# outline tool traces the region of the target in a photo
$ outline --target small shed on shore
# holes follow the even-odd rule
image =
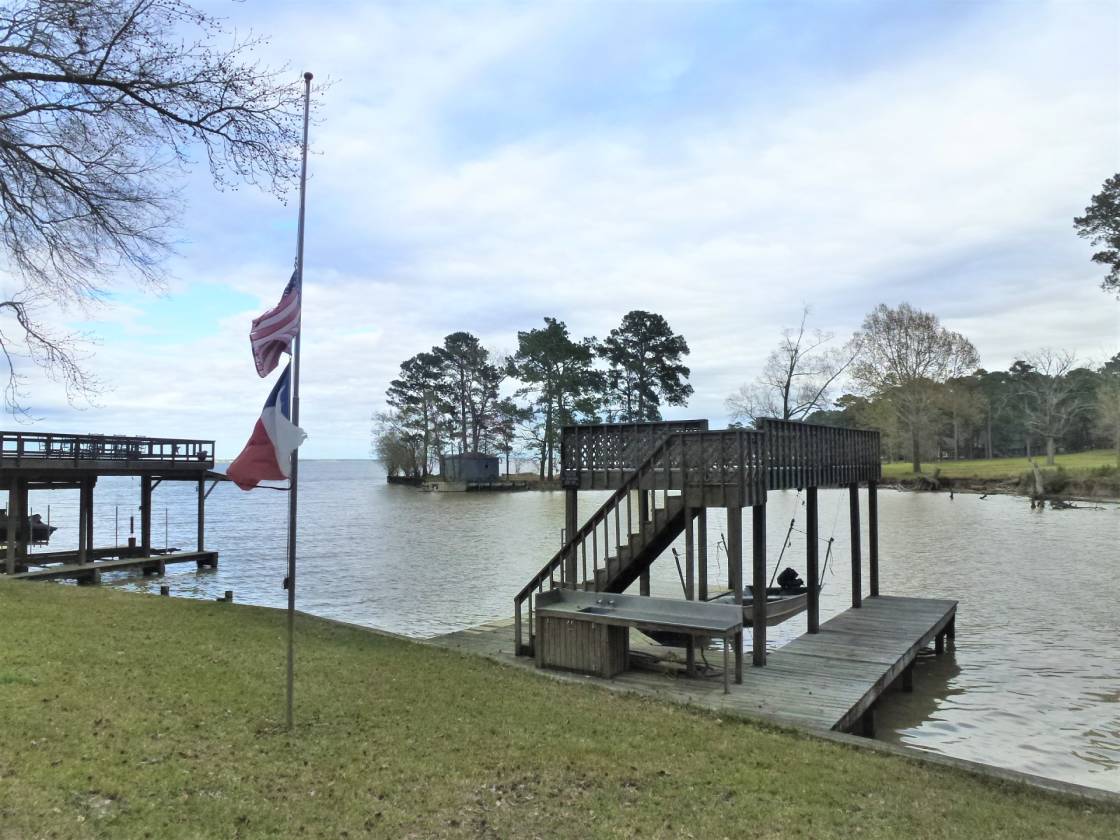
[[[497,480],[500,476],[500,462],[498,457],[475,452],[458,455],[448,455],[440,457],[440,477],[443,481],[452,482],[483,482]]]

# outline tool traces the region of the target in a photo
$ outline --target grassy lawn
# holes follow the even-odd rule
[[[1013,479],[1032,468],[1025,457],[931,462],[922,465],[923,473],[930,474],[939,467],[941,476],[954,478]],[[1103,449],[1067,454],[1056,455],[1056,465],[1071,473],[1084,473],[1100,467],[1116,467],[1116,458],[1114,450]],[[913,477],[910,461],[883,464],[883,478],[904,478]],[[1034,460],[1041,468],[1048,469],[1045,465],[1045,454]]]
[[[306,619],[299,624],[297,732],[283,731],[284,616],[267,610],[54,585],[0,582],[0,609],[6,641],[0,650],[0,838],[73,837],[745,837],[988,838],[1115,837],[1120,813],[920,764],[577,685],[564,685],[462,655]]]

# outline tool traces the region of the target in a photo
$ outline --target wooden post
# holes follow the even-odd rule
[[[686,507],[684,511],[685,517],[685,553],[686,557],[685,580],[685,598],[690,601],[695,600],[695,568],[696,564],[694,532],[692,510]],[[690,635],[687,644],[686,672],[690,675],[695,674],[695,638]]]
[[[742,508],[735,506],[730,506],[727,510],[727,552],[729,583],[735,603],[741,607],[743,600],[742,584],[743,580],[742,521]],[[741,682],[742,678],[741,654],[736,656],[736,683]],[[743,647],[743,637],[741,629],[735,638],[736,651],[740,654]]]
[[[205,480],[200,478],[198,482],[197,519],[197,551],[204,551],[205,513]]]
[[[17,563],[21,571],[26,571],[26,562],[29,551],[29,546],[32,541],[31,526],[30,522],[29,493],[28,481],[24,479],[19,481],[20,540],[17,544]]]
[[[807,611],[808,633],[813,634],[819,633],[819,582],[820,578],[819,565],[818,502],[818,487],[808,487],[806,493],[806,543]]]
[[[141,557],[151,556],[151,511],[152,489],[152,480],[150,476],[146,475],[141,477]]]
[[[650,495],[652,491],[638,490],[639,502],[639,532],[644,543],[648,533],[648,521],[650,514]],[[651,592],[650,574],[648,568],[640,573],[639,580],[639,591],[641,596],[649,596]]]
[[[862,582],[861,577],[862,569],[860,541],[860,520],[858,484],[853,483],[849,485],[850,515],[851,543],[852,608],[860,608],[862,604]]]
[[[869,548],[869,574],[870,596],[876,598],[879,594],[878,520],[877,515],[877,482],[871,481],[868,485]]]
[[[863,737],[874,738],[875,734],[875,706],[871,705],[863,715],[860,720],[860,733]]]
[[[565,541],[571,541],[578,530],[577,488],[568,488],[565,492]],[[577,552],[574,544],[565,560],[565,581],[568,588],[575,589],[577,577]]]
[[[88,481],[84,476],[79,483],[79,512],[78,535],[78,564],[83,564],[89,561],[88,544],[88,537],[89,519],[87,515],[88,497]]]
[[[752,610],[753,614],[752,629],[753,648],[752,653],[752,664],[758,668],[766,664],[767,616],[767,599],[766,524],[766,504],[757,504],[752,507],[752,565],[753,569],[752,596]]]
[[[87,498],[86,503],[86,527],[85,532],[87,553],[92,551],[94,547],[94,508],[93,510],[94,490],[96,482],[96,477],[90,477],[86,479],[87,488],[86,493]],[[88,559],[93,559],[91,554]]]
[[[15,573],[16,559],[16,524],[19,520],[18,513],[19,479],[12,477],[9,484],[6,525],[6,558],[5,567],[6,573],[11,574]]]
[[[708,601],[708,585],[707,574],[708,570],[707,541],[706,508],[698,508],[696,520],[697,524],[698,559],[698,576],[699,600]]]

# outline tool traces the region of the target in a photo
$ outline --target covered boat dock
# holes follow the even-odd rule
[[[16,579],[71,579],[86,583],[99,583],[101,572],[140,569],[146,574],[162,574],[167,563],[194,562],[200,568],[217,568],[219,553],[205,548],[205,500],[217,482],[226,478],[214,470],[214,442],[205,440],[84,434],[80,435],[3,430],[0,434],[0,491],[7,490],[7,513],[2,572]],[[165,481],[189,481],[197,484],[197,545],[195,551],[170,553],[152,550],[152,496],[156,488]],[[93,504],[98,478],[110,476],[139,477],[140,538],[125,545],[95,546]],[[29,553],[28,545],[35,540],[28,504],[30,490],[79,490],[79,517],[74,525],[78,536],[76,549]]]

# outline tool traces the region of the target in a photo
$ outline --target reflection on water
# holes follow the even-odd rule
[[[892,693],[878,711],[879,737],[920,748],[1120,791],[1120,654],[1119,509],[1032,512],[1026,499],[880,492],[882,592],[958,599],[957,642],[944,657],[922,656],[916,668],[914,694]],[[310,612],[421,638],[511,615],[513,594],[557,549],[564,515],[562,493],[438,494],[387,485],[374,462],[305,462],[301,465],[299,606]],[[224,483],[213,491],[207,505],[207,546],[221,551],[221,569],[199,572],[188,566],[169,566],[166,580],[106,574],[106,582],[128,589],[154,591],[165,581],[177,596],[212,598],[231,588],[238,602],[284,605],[286,493],[262,490],[246,494]],[[821,491],[821,537],[836,539],[822,594],[822,620],[836,614],[850,604],[846,493]],[[153,505],[154,543],[191,548],[195,539],[195,495],[193,485],[164,483],[156,490]],[[116,527],[123,542],[140,493],[136,479],[111,477],[98,482],[95,503],[97,545],[110,544]],[[791,519],[795,523],[782,564],[804,569],[803,504],[798,493],[772,493],[768,513],[770,564],[775,564]],[[31,494],[31,508],[60,527],[51,548],[76,546],[77,491]],[[726,528],[723,510],[709,515],[710,580],[726,581],[726,563],[715,545]],[[670,554],[653,568],[653,594],[678,596],[681,586]],[[772,646],[780,646],[805,631],[803,615],[769,632]],[[593,511],[607,493],[580,493],[581,517]]]

